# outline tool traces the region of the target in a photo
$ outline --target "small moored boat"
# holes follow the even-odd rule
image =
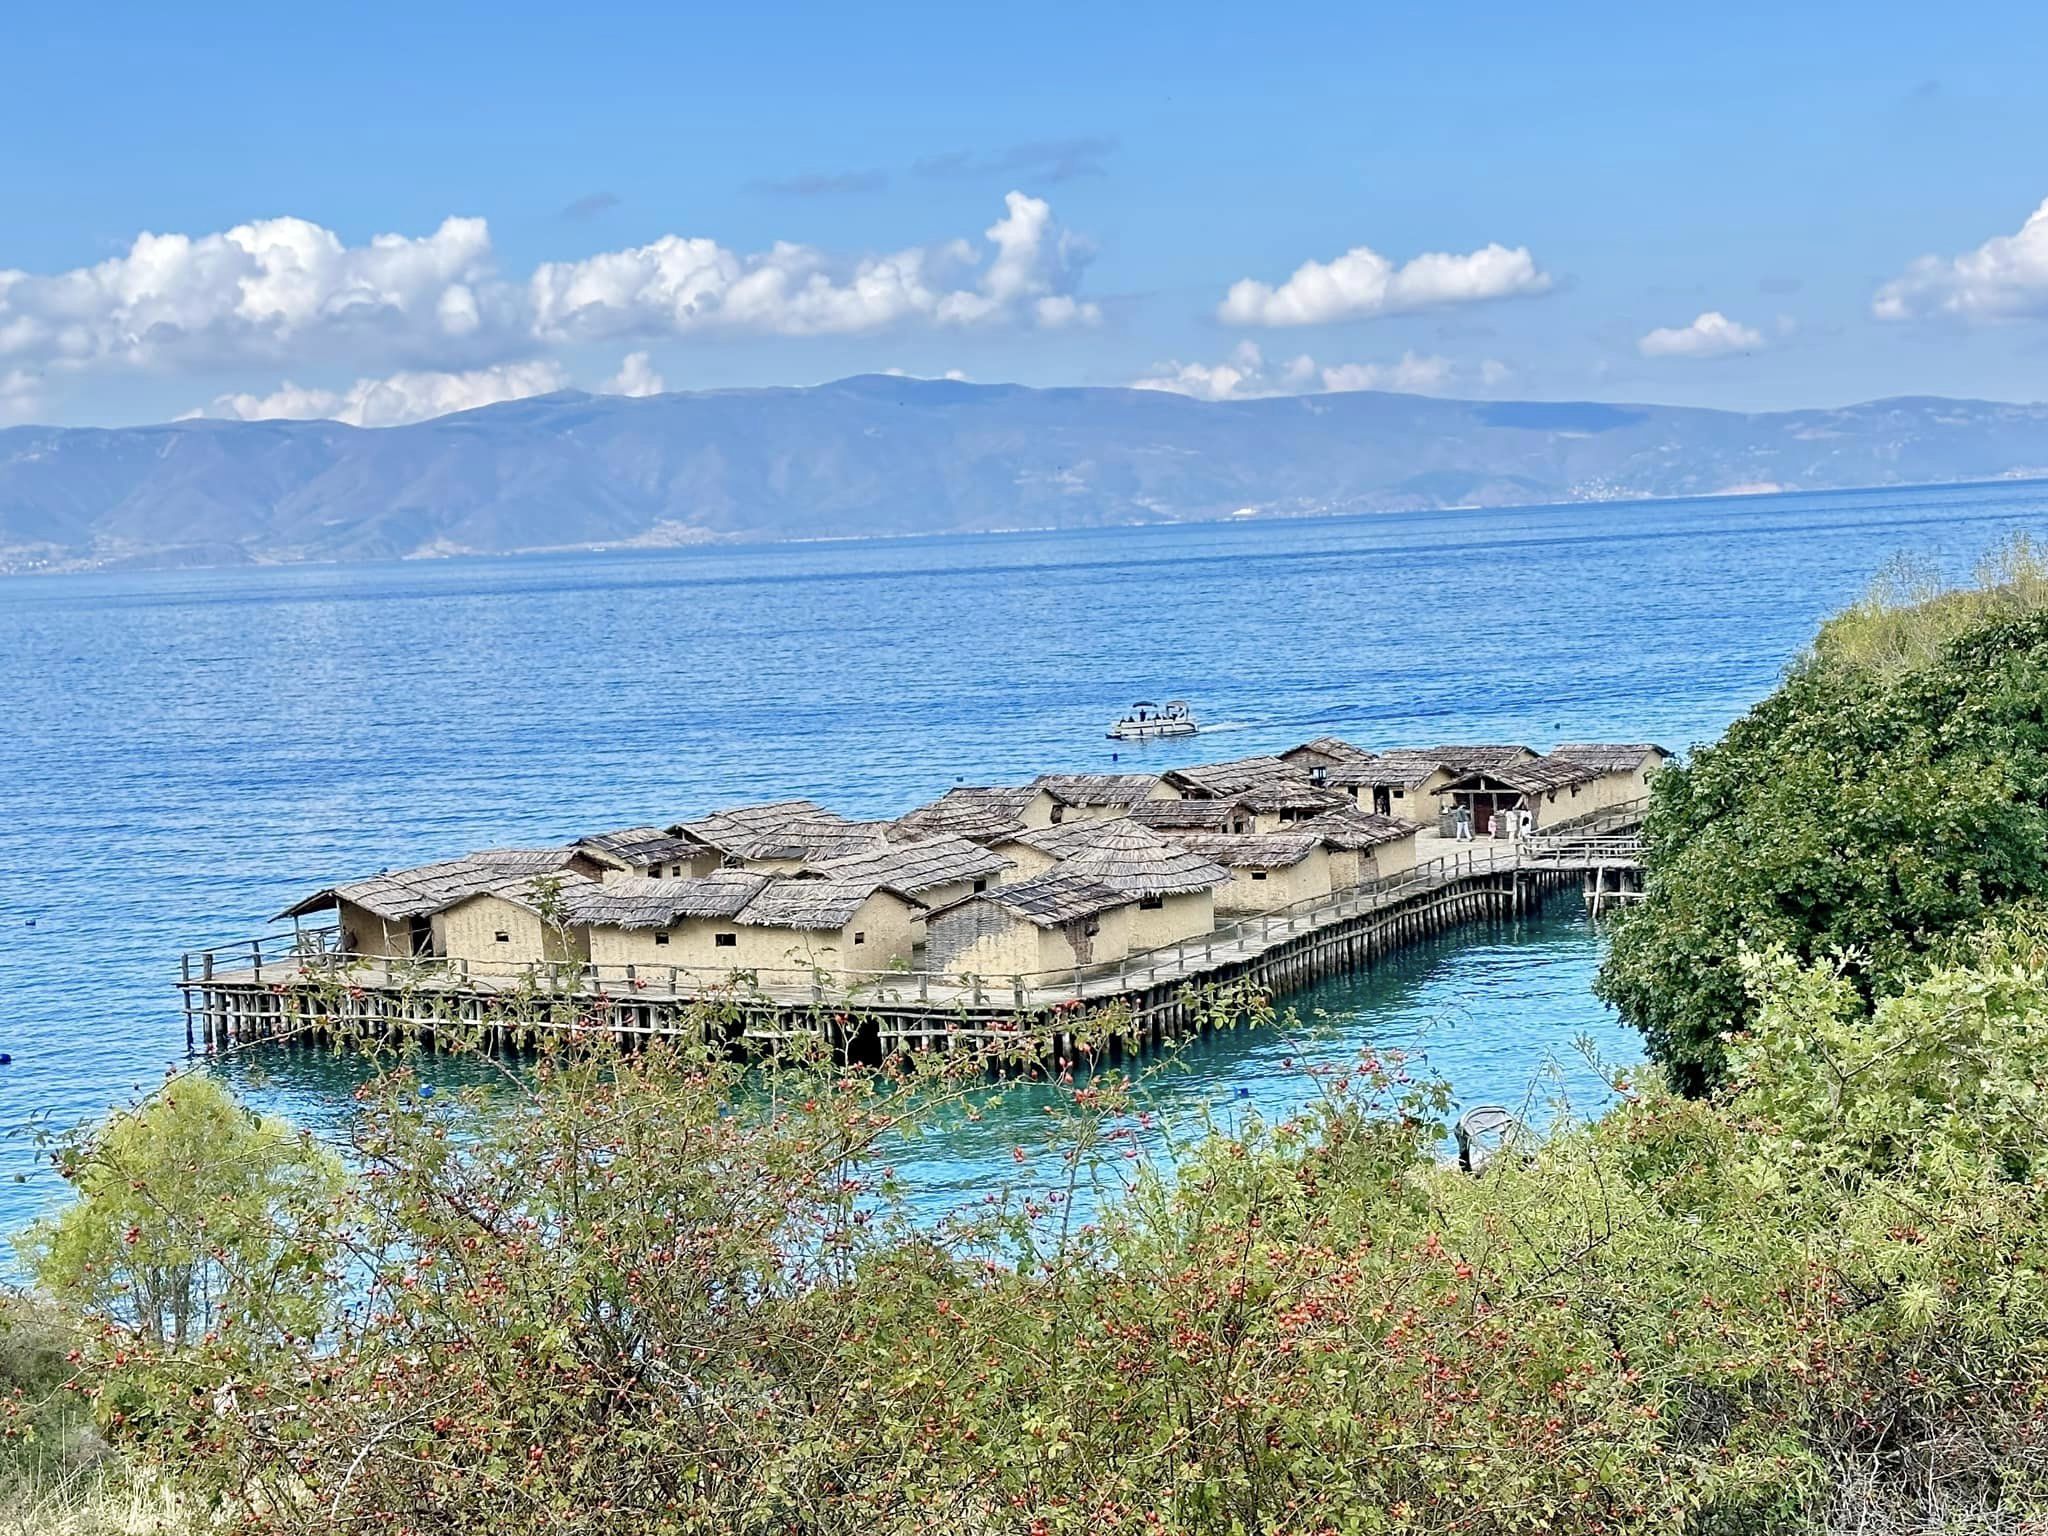
[[[1113,724],[1106,733],[1110,739],[1139,741],[1196,734],[1198,728],[1192,718],[1185,700],[1172,700],[1163,706],[1145,701],[1135,703],[1128,714]]]

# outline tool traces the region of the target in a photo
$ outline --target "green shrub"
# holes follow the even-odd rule
[[[1925,967],[1929,953],[2012,902],[2048,893],[2048,615],[2039,611],[2044,584],[2027,550],[2017,550],[1997,569],[2010,584],[1929,598],[1903,609],[1878,596],[1825,626],[1812,652],[1779,690],[1688,761],[1658,776],[1647,823],[1647,898],[1619,918],[1597,989],[1644,1033],[1650,1053],[1684,1090],[1699,1092],[1722,1070],[1724,1037],[1754,1020],[1739,955],[1781,948],[1801,962],[1830,961],[1865,1001],[1895,991]]]
[[[916,1228],[895,1207],[882,1139],[986,1089],[971,1055],[932,1076],[848,1075],[795,1063],[747,1072],[686,1045],[550,1056],[526,1084],[428,1099],[402,1069],[371,1085],[339,1220],[322,1217],[355,1281],[326,1297],[318,1329],[258,1343],[234,1327],[177,1343],[111,1314],[86,1345],[103,1403],[149,1402],[116,1428],[119,1443],[240,1529],[327,1532],[1181,1532],[1812,1532],[2043,1515],[2048,1302],[2040,1031],[2048,985],[2023,936],[1983,942],[1984,959],[1908,984],[1873,1017],[1835,971],[1777,955],[1740,962],[1757,1019],[1719,1096],[1689,1101],[1651,1084],[1593,1126],[1567,1126],[1476,1180],[1437,1162],[1439,1090],[1372,1056],[1323,1068],[1311,1112],[1190,1143],[1175,1174],[1150,1173],[1091,1222],[1065,1215],[1073,1192],[1133,1149],[1133,1101],[1107,1073],[1065,1079],[1066,1186],[1024,1191],[988,1218]],[[312,1207],[283,1200],[259,1256],[296,1241]]]

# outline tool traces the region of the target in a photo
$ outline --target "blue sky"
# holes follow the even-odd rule
[[[887,368],[1040,384],[1153,384],[1211,396],[1381,386],[1455,394],[1651,400],[1760,410],[1920,392],[2031,400],[2048,395],[2048,220],[2025,227],[2048,194],[2039,101],[2048,12],[2021,5],[1528,5],[669,7],[122,5],[10,19],[0,131],[14,151],[0,185],[0,418],[119,423],[186,414],[330,414],[372,425],[557,385],[628,390],[794,384]]]

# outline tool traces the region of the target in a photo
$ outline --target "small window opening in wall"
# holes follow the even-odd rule
[[[738,937],[733,933],[717,933],[714,942],[716,947],[736,947]]]
[[[853,944],[862,946],[865,942],[865,933],[862,931],[856,931],[853,936]]]
[[[1258,870],[1251,872],[1251,879],[1254,881],[1265,881],[1268,877],[1267,871]]]
[[[1064,820],[1065,808],[1062,804],[1056,804],[1051,807],[1050,814],[1050,822],[1055,825],[1062,824]]]
[[[1164,895],[1149,895],[1140,897],[1138,905],[1141,910],[1157,910],[1164,907]]]
[[[986,878],[976,878],[973,882],[972,888],[975,893],[980,893],[986,891],[988,887],[988,882]]]
[[[510,935],[508,931],[500,930],[495,932],[495,942],[502,944],[509,944],[510,940]]]
[[[1100,922],[1095,920],[1091,920],[1086,923],[1084,930],[1085,936],[1092,937],[1099,935],[1100,931]]]
[[[654,943],[659,946],[670,944],[670,933],[663,931],[655,934],[654,939]]]

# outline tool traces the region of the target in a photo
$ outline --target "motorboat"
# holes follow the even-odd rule
[[[1127,714],[1108,729],[1107,736],[1111,739],[1127,741],[1141,741],[1192,735],[1198,730],[1185,701],[1173,700],[1161,705],[1146,701],[1136,702]]]

